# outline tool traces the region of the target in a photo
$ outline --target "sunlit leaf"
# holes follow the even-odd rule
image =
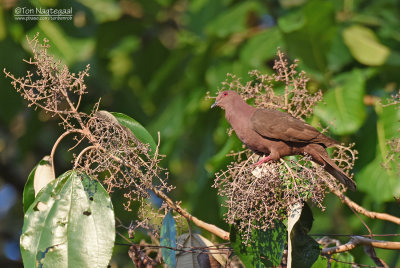
[[[371,66],[378,66],[384,64],[386,60],[390,53],[390,49],[384,45],[380,43],[374,32],[370,29],[360,25],[354,25],[347,28],[343,31],[343,36],[345,44],[349,47],[351,53],[356,60],[363,64]]]
[[[56,178],[54,178],[53,169],[53,165],[52,167],[50,156],[45,156],[39,163],[36,168],[34,175],[33,183],[35,194],[36,197],[40,190],[44,187],[50,182]]]
[[[54,180],[53,169],[50,163],[50,156],[45,156],[33,169],[30,173],[24,188],[23,195],[23,209],[25,214],[26,212],[35,199],[40,190],[53,180]]]
[[[68,171],[48,184],[39,194],[26,213],[20,243],[22,256],[25,267],[81,267],[106,267],[110,261],[115,237],[115,225],[113,207],[109,195],[98,181],[92,179],[85,175],[80,175],[74,171]]]

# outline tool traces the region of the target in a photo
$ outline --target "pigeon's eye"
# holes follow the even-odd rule
[[[226,96],[229,94],[226,92],[224,92],[223,95]]]

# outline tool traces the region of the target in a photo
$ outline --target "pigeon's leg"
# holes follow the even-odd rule
[[[252,165],[254,166],[258,166],[262,164],[273,160],[273,158],[272,160],[269,154],[268,156],[264,157],[260,160],[257,162]]]

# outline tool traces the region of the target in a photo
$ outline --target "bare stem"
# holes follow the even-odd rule
[[[77,157],[76,158],[74,164],[74,169],[78,167],[77,166],[79,162],[79,161],[84,154],[88,151],[94,149],[98,148],[95,146],[89,146],[87,147],[81,151]]]
[[[83,132],[81,130],[77,129],[73,130],[69,130],[65,132],[61,135],[60,136],[56,141],[53,146],[52,151],[51,149],[50,159],[52,167],[53,176],[55,179],[54,161],[54,155],[57,147],[63,138],[64,138],[68,135],[72,133],[79,133],[83,134]]]

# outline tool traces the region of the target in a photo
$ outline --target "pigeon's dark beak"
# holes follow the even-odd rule
[[[218,105],[218,101],[215,101],[211,106],[211,108],[213,108]]]

